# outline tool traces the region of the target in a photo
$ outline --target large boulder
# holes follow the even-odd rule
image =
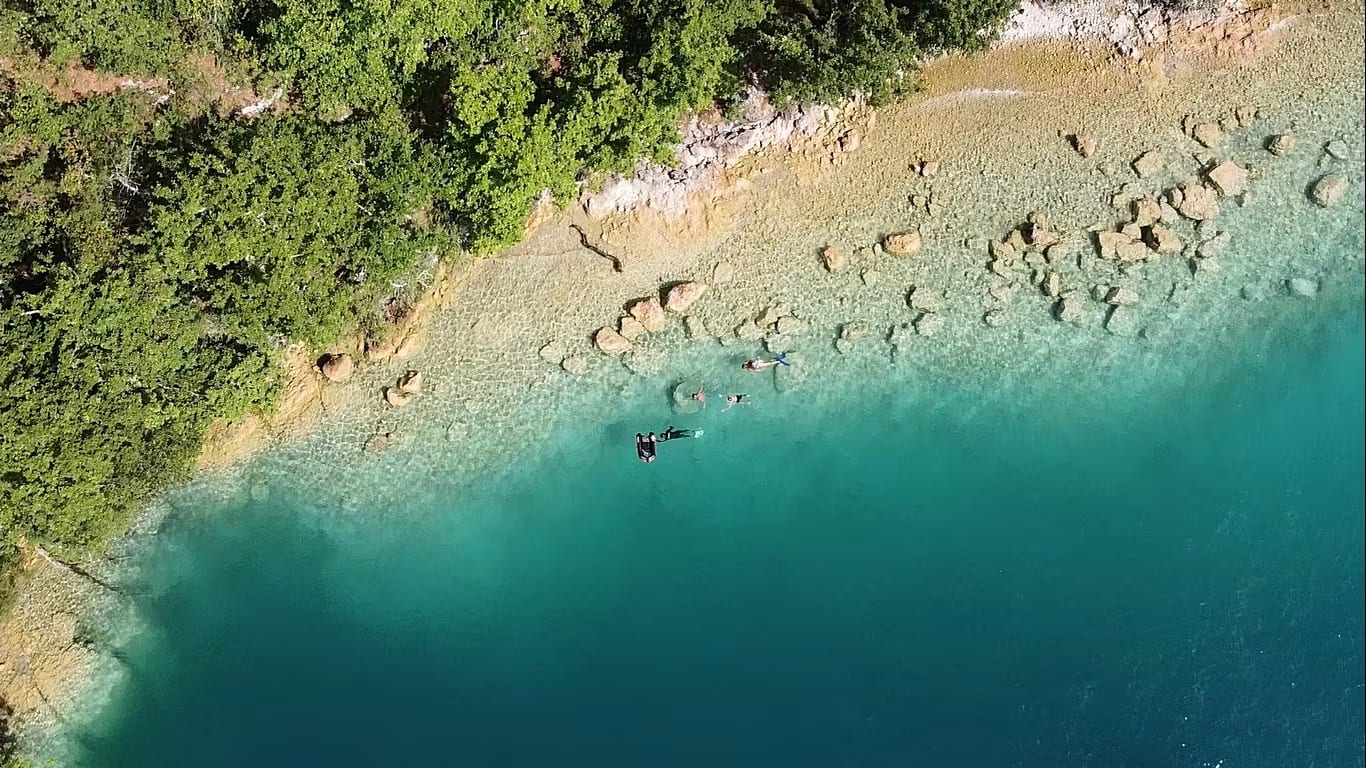
[[[1322,177],[1315,183],[1310,192],[1310,197],[1313,202],[1322,207],[1330,207],[1336,205],[1342,198],[1346,190],[1346,181],[1344,177],[1334,174],[1330,174]]]
[[[623,354],[631,348],[631,342],[621,334],[609,327],[601,327],[594,336],[594,344],[601,351],[607,354],[616,355]]]
[[[690,308],[706,293],[708,286],[699,282],[691,281],[677,284],[669,290],[665,298],[664,307],[668,310],[681,313],[686,311]]]
[[[420,371],[410,370],[405,373],[398,381],[398,389],[407,394],[418,394],[422,391],[423,383],[423,375]]]
[[[1191,184],[1182,188],[1177,208],[1181,215],[1196,221],[1202,221],[1216,217],[1219,212],[1218,196],[1214,189],[1204,184]]]
[[[668,322],[667,316],[661,303],[656,296],[638,300],[628,306],[628,313],[639,322],[649,333],[659,333],[666,329]]]
[[[1247,189],[1249,173],[1247,169],[1232,161],[1226,160],[1208,171],[1206,175],[1210,182],[1225,196],[1234,196],[1242,194]]]
[[[1137,175],[1141,178],[1148,178],[1153,176],[1162,170],[1165,164],[1165,158],[1161,153],[1155,150],[1149,150],[1141,155],[1133,161],[1132,166]]]
[[[350,354],[331,354],[324,356],[318,367],[322,375],[330,382],[341,382],[350,378],[354,371],[354,361]]]
[[[884,248],[887,253],[894,255],[907,255],[915,253],[922,247],[922,236],[917,230],[887,235],[884,239]]]

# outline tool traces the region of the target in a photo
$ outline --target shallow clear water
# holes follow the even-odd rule
[[[554,426],[508,475],[469,487],[443,487],[440,472],[412,494],[422,505],[319,516],[307,477],[274,475],[257,500],[200,509],[183,497],[142,567],[146,590],[137,607],[147,627],[120,650],[126,672],[100,715],[79,729],[80,762],[93,766],[353,766],[372,765],[1199,766],[1362,765],[1363,318],[1359,307],[1324,308],[1234,340],[1204,361],[1185,361],[1184,386],[1124,390],[1122,375],[1047,391],[1038,381],[975,388],[905,382],[862,393],[846,379],[843,400],[771,397],[762,387],[750,409],[669,417],[659,399],[626,400],[607,421]],[[706,428],[703,439],[664,444],[651,467],[634,460],[632,434],[669,423]]]

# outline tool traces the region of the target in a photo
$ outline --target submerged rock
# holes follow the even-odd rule
[[[1333,173],[1322,177],[1315,183],[1310,192],[1310,198],[1313,202],[1322,207],[1330,207],[1336,205],[1346,192],[1346,179]]]
[[[1127,287],[1117,286],[1109,289],[1106,293],[1104,299],[1105,303],[1115,306],[1132,306],[1137,304],[1139,300],[1137,293],[1133,290]]]
[[[1156,224],[1148,229],[1146,239],[1149,246],[1158,253],[1173,253],[1183,251],[1184,245],[1179,236],[1169,228],[1160,224]]]
[[[1335,139],[1326,143],[1323,150],[1332,157],[1338,160],[1347,160],[1350,156],[1350,150],[1347,144],[1343,140]]]
[[[685,331],[690,339],[701,339],[712,338],[712,334],[709,332],[701,318],[691,315],[684,318]]]
[[[911,309],[926,312],[935,312],[942,308],[944,301],[944,295],[940,292],[936,292],[922,286],[915,286],[907,294],[907,304]]]
[[[779,318],[776,324],[776,330],[778,334],[786,336],[792,336],[799,335],[805,332],[806,326],[804,322],[797,317],[789,316],[785,316]]]
[[[1219,212],[1218,194],[1211,188],[1203,184],[1189,184],[1181,190],[1180,203],[1175,206],[1183,216],[1196,221],[1201,221],[1216,217]]]
[[[1105,329],[1114,335],[1125,336],[1134,336],[1137,329],[1137,318],[1133,310],[1123,306],[1112,306],[1106,316],[1104,323]]]
[[[691,281],[678,284],[669,290],[664,303],[664,307],[671,311],[682,313],[690,309],[706,292],[709,286],[699,282]]]
[[[398,389],[407,394],[417,394],[422,391],[423,383],[423,375],[420,371],[410,370],[397,382]]]
[[[594,344],[601,351],[607,354],[616,355],[623,354],[631,348],[631,342],[621,334],[609,327],[601,327],[594,336]]]
[[[923,312],[913,323],[916,333],[919,335],[928,337],[933,336],[942,330],[945,325],[945,321],[943,317],[937,313],[933,312]]]
[[[884,250],[888,253],[894,255],[907,255],[915,253],[922,247],[922,236],[917,230],[899,233],[891,234],[884,238]]]
[[[657,375],[663,371],[665,363],[665,354],[658,349],[637,348],[624,355],[622,359],[625,366],[634,374],[645,376]]]
[[[1286,284],[1288,291],[1293,295],[1308,298],[1312,298],[1316,296],[1320,287],[1318,281],[1312,279],[1301,277],[1296,277],[1288,280]]]
[[[565,352],[562,345],[557,341],[552,341],[542,346],[538,351],[539,357],[546,362],[557,366],[565,358]]]
[[[1098,148],[1098,142],[1092,135],[1079,133],[1072,136],[1072,143],[1074,148],[1081,157],[1086,158],[1093,156]]]
[[[1136,174],[1141,178],[1149,178],[1155,175],[1161,171],[1165,164],[1165,159],[1163,155],[1156,150],[1149,150],[1141,155],[1133,161],[1132,166]]]
[[[1222,195],[1230,197],[1240,195],[1247,190],[1249,174],[1247,169],[1232,161],[1224,161],[1207,172],[1206,176]]]
[[[1195,126],[1192,130],[1191,135],[1200,144],[1208,148],[1215,148],[1222,140],[1224,135],[1223,131],[1217,123],[1202,123]]]
[[[1075,294],[1070,293],[1061,297],[1055,305],[1055,316],[1060,322],[1079,323],[1085,318],[1085,306],[1081,298]]]
[[[821,255],[825,268],[832,273],[837,273],[842,271],[848,267],[848,259],[841,251],[833,246],[827,246],[821,250]]]
[[[588,370],[590,365],[587,359],[581,356],[570,356],[564,358],[561,362],[561,366],[564,371],[574,376],[583,376]]]
[[[1281,156],[1287,155],[1294,150],[1296,143],[1295,136],[1288,134],[1281,134],[1270,137],[1266,144],[1266,149],[1274,155]]]
[[[1008,320],[1008,316],[1005,310],[997,308],[987,311],[983,316],[983,323],[987,326],[993,328],[997,328],[1006,324]]]
[[[413,393],[406,392],[396,387],[387,387],[384,392],[384,396],[387,403],[393,407],[402,407],[410,403],[414,397]]]
[[[723,261],[718,263],[713,267],[712,278],[712,283],[716,285],[723,285],[729,283],[734,277],[735,269],[733,265],[728,262]]]
[[[645,330],[651,333],[659,333],[667,328],[668,318],[660,301],[656,296],[638,300],[628,307],[628,311],[631,316],[641,323]]]
[[[619,334],[630,343],[647,334],[647,329],[640,321],[633,317],[629,316],[623,316],[619,321]]]

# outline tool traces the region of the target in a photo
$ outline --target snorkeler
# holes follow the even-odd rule
[[[736,405],[743,404],[748,404],[746,399],[748,395],[740,394],[732,394],[724,396],[727,404],[722,413],[729,410]]]
[[[701,437],[703,434],[703,430],[685,429],[679,430],[670,425],[658,437],[658,442],[664,442],[670,440],[681,438],[690,438]]]
[[[650,432],[647,436],[640,433],[636,433],[636,442],[638,458],[643,462],[648,463],[653,462],[655,458],[657,440],[654,433]]]
[[[742,364],[742,368],[750,372],[758,372],[777,365],[790,366],[790,363],[786,360],[787,352],[779,353],[773,360],[767,360],[760,358],[751,359]]]
[[[703,409],[706,409],[706,398],[704,390],[704,385],[700,385],[698,390],[691,396],[691,399],[700,403],[701,403]]]

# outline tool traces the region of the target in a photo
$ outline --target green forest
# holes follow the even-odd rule
[[[100,550],[156,492],[188,475],[210,422],[270,406],[279,386],[277,357],[294,340],[320,345],[378,321],[394,287],[431,260],[489,254],[516,241],[535,196],[549,188],[563,204],[595,173],[629,168],[638,157],[666,158],[683,115],[714,106],[726,109],[748,85],[759,85],[779,104],[837,99],[857,89],[879,102],[915,88],[914,61],[938,51],[983,46],[1014,5],[1010,0],[8,0],[0,5],[0,486],[0,563],[13,558],[21,535],[73,559]],[[163,78],[177,94],[132,89],[63,100],[36,75],[73,66],[129,78]],[[219,63],[217,76],[267,94],[280,88],[291,107],[254,118],[222,113],[210,103],[206,53]]]

